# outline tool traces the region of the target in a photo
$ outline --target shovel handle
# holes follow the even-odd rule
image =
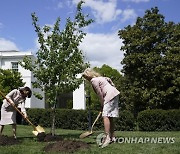
[[[33,126],[34,130],[36,130],[35,124],[34,126],[31,121],[26,117],[24,115],[12,102],[11,104],[11,101],[0,91],[1,96],[8,101],[9,104],[13,107],[14,107],[15,110],[20,113],[25,120],[31,125]]]
[[[92,125],[91,129],[91,133],[95,124],[99,118],[102,112],[99,112],[99,113]]]

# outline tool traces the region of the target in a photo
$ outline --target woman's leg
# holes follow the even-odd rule
[[[105,133],[107,133],[109,136],[111,132],[110,129],[110,121],[109,117],[103,117],[104,123],[104,125]]]
[[[104,141],[102,145],[102,149],[103,148],[107,146],[109,145],[107,144],[109,144],[111,140],[110,135],[111,131],[110,130],[110,121],[109,117],[104,116],[103,118],[104,124],[105,134],[106,132],[106,139],[105,137]]]
[[[0,125],[0,134],[1,136],[4,128],[4,125]]]
[[[16,140],[16,124],[12,124],[13,135]]]
[[[112,139],[114,136],[114,122],[113,117],[108,118],[110,119],[110,138]]]

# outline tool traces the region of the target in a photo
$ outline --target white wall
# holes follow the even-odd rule
[[[43,98],[44,99],[40,100],[33,95],[31,98],[31,108],[45,108],[45,101],[44,96],[45,98],[44,93],[45,92],[42,92],[39,88],[35,88],[31,87],[32,89],[32,91],[37,92],[41,94]],[[33,82],[35,80],[33,76],[31,78]]]
[[[21,60],[22,60],[25,55],[30,56],[33,58],[35,58],[32,54],[31,52],[25,52],[9,51],[1,52],[0,50],[0,68],[5,69],[12,69],[11,62],[17,62]],[[84,87],[84,83],[80,85],[80,87],[73,92],[73,109],[85,109],[86,107],[85,95],[84,91],[85,91]],[[24,85],[27,86],[31,88],[33,92],[34,91],[39,92],[44,98],[44,92],[43,92],[39,89],[33,89],[32,86],[31,81],[35,81],[34,80],[32,73],[28,70],[26,70],[19,65],[18,66],[18,71],[21,73],[23,81],[23,82],[27,83]],[[28,108],[45,108],[45,104],[44,99],[42,100],[37,99],[33,94],[31,98],[27,98],[25,107]],[[76,77],[80,77],[79,75]]]
[[[5,69],[11,69],[12,67],[12,62],[17,62],[22,60],[25,55],[31,56],[33,58],[35,57],[30,53],[32,52],[23,53],[25,52],[10,51],[6,51],[4,52],[0,52],[0,68]],[[32,73],[28,70],[27,70],[20,66],[22,65],[18,65],[18,72],[20,72],[21,73],[23,82],[25,82],[25,86],[31,87],[32,91],[40,92],[44,97],[44,93],[39,89],[33,89],[32,86],[31,81],[33,81],[33,77]],[[42,100],[37,99],[33,94],[32,97],[26,99],[25,107],[28,108],[44,108],[45,106],[44,99]]]
[[[73,109],[86,109],[86,102],[85,104],[86,100],[84,90],[85,90],[84,87],[84,82],[83,82],[78,89],[76,89],[73,93]]]

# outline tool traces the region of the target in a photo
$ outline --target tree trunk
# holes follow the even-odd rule
[[[57,91],[56,93],[55,100],[52,110],[52,123],[51,132],[52,136],[55,136],[55,116],[56,112],[55,114],[56,109],[55,111],[56,107],[57,101]]]
[[[54,107],[52,109],[52,123],[51,132],[52,136],[55,136],[55,104]]]

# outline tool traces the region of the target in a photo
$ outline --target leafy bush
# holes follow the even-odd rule
[[[166,131],[170,130],[172,131],[176,131],[180,130],[180,110],[165,110],[158,109],[154,110],[146,110],[139,113],[137,119],[138,125],[140,130],[145,131]]]
[[[133,114],[129,111],[123,111],[119,113],[119,118],[115,119],[115,128],[118,130],[126,131],[124,130],[130,131],[134,130],[135,124],[135,120]]]
[[[62,109],[56,109],[55,114],[56,115],[55,120],[55,127],[58,128],[66,129],[70,129],[87,130],[88,128],[89,121],[88,120],[88,111],[86,110],[82,110]],[[44,127],[51,127],[52,121],[52,110],[50,109],[28,109],[27,111],[29,118],[32,122],[33,124],[38,125],[38,124]],[[133,116],[130,112],[126,111],[122,111],[124,112],[120,112],[120,116],[119,118],[115,118],[115,124],[116,130],[133,130],[134,128],[134,120]],[[99,119],[95,125],[94,128],[96,130],[100,130],[104,129],[103,121],[102,118],[99,118]],[[92,124],[96,118],[98,114],[98,111],[91,111],[91,114]]]

